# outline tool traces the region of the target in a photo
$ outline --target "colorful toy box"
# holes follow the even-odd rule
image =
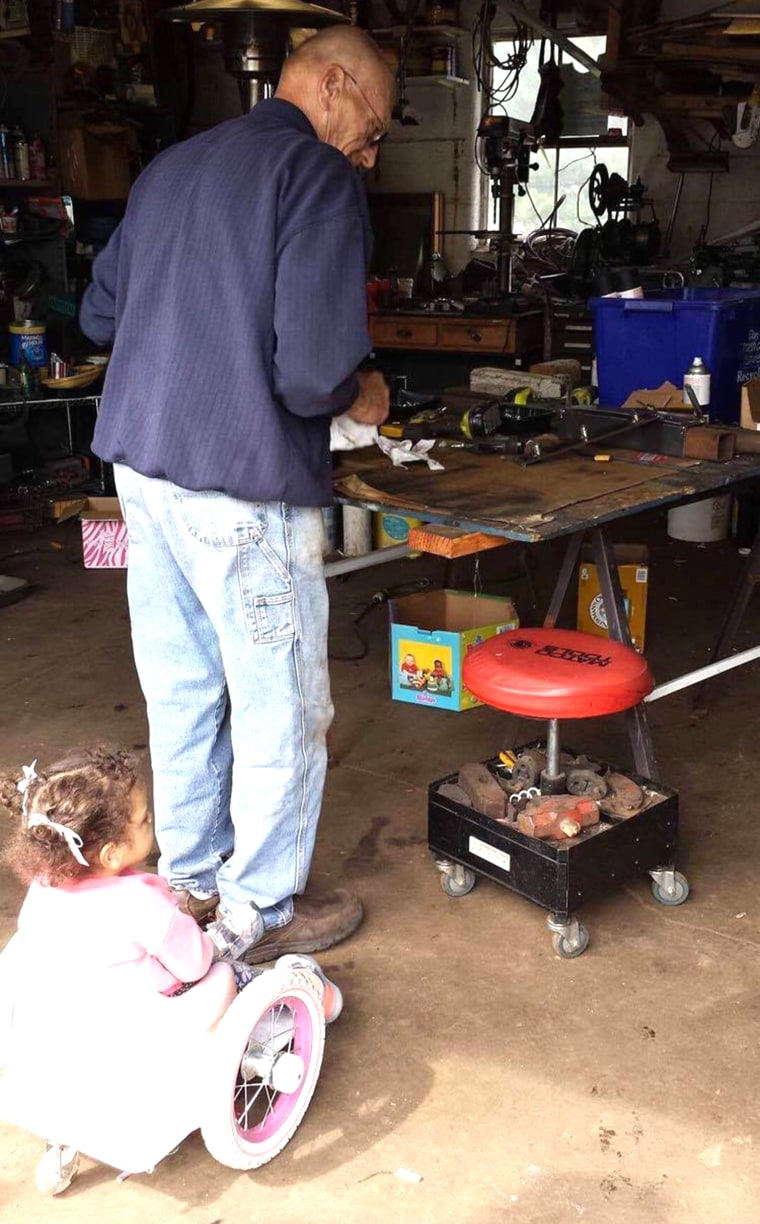
[[[450,590],[435,590],[403,597],[390,602],[391,638],[391,686],[393,699],[420,705],[459,711],[481,704],[464,686],[462,680],[462,664],[468,650],[498,633],[519,628],[519,619],[512,599]]]

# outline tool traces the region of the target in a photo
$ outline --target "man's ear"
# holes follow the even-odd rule
[[[98,855],[101,867],[106,871],[110,873],[118,873],[122,867],[122,853],[121,848],[117,843],[109,842],[103,845],[100,850]]]
[[[345,85],[345,75],[340,65],[332,64],[326,68],[319,80],[318,87],[318,96],[321,104],[325,110],[334,109]]]

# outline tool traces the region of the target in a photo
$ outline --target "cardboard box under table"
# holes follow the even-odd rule
[[[648,582],[648,554],[645,546],[633,545],[615,545],[614,552],[633,646],[640,652],[644,651]],[[607,621],[597,568],[585,551],[579,569],[577,623],[578,630],[602,637],[609,637]]]
[[[459,711],[481,704],[464,686],[462,680],[462,665],[466,652],[474,646],[498,633],[519,627],[519,619],[512,599],[447,590],[437,590],[404,597],[390,602],[391,634],[391,682],[393,699],[423,705]]]
[[[89,497],[80,515],[83,549],[83,559],[85,568],[127,568],[128,558],[128,547],[127,526],[122,517],[118,499],[114,497]]]

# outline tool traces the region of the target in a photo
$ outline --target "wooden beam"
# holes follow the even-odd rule
[[[733,45],[722,47],[720,46],[664,42],[659,50],[659,54],[665,57],[704,62],[709,61],[716,63],[729,63],[735,66],[738,62],[755,63],[760,64],[760,45],[750,47]]]
[[[427,524],[421,527],[414,527],[410,529],[408,540],[409,548],[416,552],[425,552],[449,558],[464,556],[509,544],[509,540],[502,537],[450,527],[431,524]]]

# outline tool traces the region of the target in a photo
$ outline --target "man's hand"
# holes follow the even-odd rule
[[[360,386],[359,394],[346,414],[359,423],[371,425],[380,425],[387,419],[390,406],[390,394],[388,386],[382,373],[374,371],[359,371],[357,375]]]

